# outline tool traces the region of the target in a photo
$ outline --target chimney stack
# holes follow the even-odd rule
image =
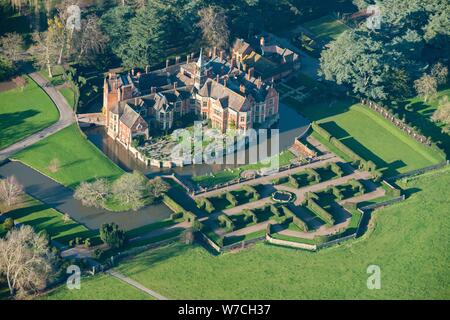
[[[261,77],[258,77],[257,82],[256,80],[257,89],[260,89],[261,87],[262,81]]]
[[[190,55],[187,55],[186,60],[186,64],[189,64],[190,60]]]
[[[225,76],[224,79],[224,84],[223,84],[226,88],[227,84],[228,76]]]
[[[240,84],[240,91],[241,93],[245,93],[245,86],[242,84]]]
[[[176,56],[175,61],[176,64],[179,64],[180,58],[180,56]]]
[[[166,67],[165,68],[167,69],[169,65],[169,59],[166,59]]]
[[[153,87],[152,85],[151,90],[151,94],[157,93],[156,92],[156,87]]]
[[[135,68],[131,69],[131,73],[133,77],[135,74],[135,70],[133,69]]]
[[[177,82],[176,80],[173,84],[173,89],[176,89],[177,87]]]
[[[219,82],[219,74],[217,74],[216,77],[216,82],[220,83]]]
[[[217,49],[214,45],[213,49],[213,53],[212,58],[215,58],[217,54]]]
[[[265,38],[262,36],[261,35],[260,42],[260,46],[265,46]]]
[[[242,65],[242,68],[245,73],[247,70],[247,66],[244,62]]]
[[[253,76],[254,72],[254,67],[250,67],[248,70],[247,75],[249,81]]]
[[[220,60],[223,61],[223,56],[224,52],[222,49],[220,52]]]
[[[150,67],[151,66],[147,65],[146,64],[145,71],[146,74],[149,73]]]

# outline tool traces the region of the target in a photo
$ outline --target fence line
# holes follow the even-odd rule
[[[391,177],[385,179],[389,181],[393,181],[406,177],[408,177],[422,174],[426,172],[434,170],[439,169],[448,165],[449,163],[449,159],[445,161],[438,164],[429,166],[422,168],[414,170],[401,174]]]

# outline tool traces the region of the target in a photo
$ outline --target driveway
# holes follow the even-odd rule
[[[58,121],[52,125],[4,149],[0,150],[0,161],[7,159],[9,157],[15,153],[47,137],[70,125],[76,121],[75,115],[63,96],[53,87],[47,86],[48,81],[36,72],[28,74],[47,94],[54,103],[58,109],[60,116]]]

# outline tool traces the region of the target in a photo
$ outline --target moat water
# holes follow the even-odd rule
[[[243,165],[229,164],[202,164],[188,165],[183,167],[171,168],[159,168],[145,165],[144,163],[134,158],[123,146],[118,143],[113,141],[106,133],[104,127],[90,127],[83,130],[91,142],[92,142],[110,158],[114,162],[127,171],[138,170],[149,176],[165,173],[169,174],[173,172],[179,175],[187,177],[201,175],[221,171],[227,168],[232,168]],[[275,128],[279,128],[279,151],[288,150],[292,145],[296,137],[302,135],[307,129],[309,121],[303,117],[295,110],[285,105],[280,104],[280,118],[278,123]],[[268,144],[272,143],[269,137]]]

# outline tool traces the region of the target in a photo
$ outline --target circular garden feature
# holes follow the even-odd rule
[[[273,192],[271,196],[272,200],[279,203],[287,203],[292,202],[296,199],[295,194],[288,191],[280,190]]]

